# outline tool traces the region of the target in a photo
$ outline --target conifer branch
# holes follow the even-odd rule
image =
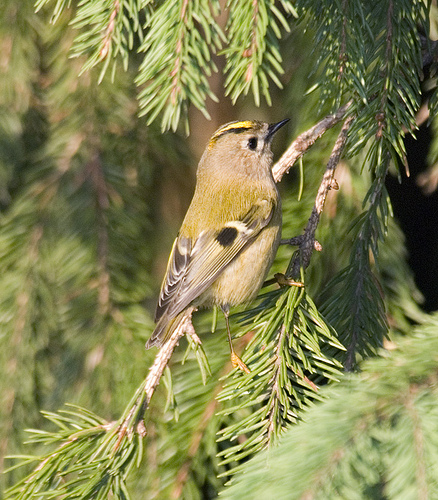
[[[114,0],[113,8],[111,12],[106,30],[102,41],[102,45],[99,53],[101,60],[104,60],[108,55],[114,34],[116,25],[116,18],[119,12],[120,8],[120,0]]]
[[[313,209],[304,232],[304,237],[299,246],[300,250],[299,255],[295,255],[291,261],[287,275],[295,278],[299,276],[299,272],[301,265],[305,270],[310,262],[311,256],[315,247],[315,234],[329,189],[335,188],[334,181],[334,176],[335,170],[340,160],[345,144],[347,140],[348,132],[354,120],[354,116],[349,116],[345,121],[338,137],[336,141],[330,157],[321,183],[318,190]]]
[[[258,0],[253,0],[252,3],[253,12],[252,17],[252,27],[250,39],[250,47],[244,51],[243,56],[246,57],[250,57],[257,52],[257,29],[259,9]],[[249,83],[252,80],[254,67],[254,63],[252,60],[246,71],[245,76],[245,81]]]
[[[287,333],[285,323],[280,327],[280,332],[276,343],[275,352],[275,357],[273,378],[270,382],[272,382],[271,397],[269,404],[269,411],[268,416],[269,424],[267,434],[267,442],[268,446],[272,443],[272,439],[275,435],[276,427],[275,422],[276,414],[276,410],[281,401],[280,383],[279,378],[282,362],[282,354]]]
[[[350,277],[352,288],[352,292],[348,302],[348,313],[351,323],[348,330],[349,340],[344,344],[348,347],[344,367],[346,371],[352,371],[355,365],[358,348],[364,341],[366,329],[364,316],[371,315],[375,320],[380,321],[380,329],[386,333],[387,327],[382,301],[380,285],[371,270],[370,255],[370,250],[376,259],[378,239],[381,235],[380,223],[377,217],[377,213],[379,209],[383,212],[382,205],[385,201],[385,179],[389,169],[390,156],[388,152],[382,168],[370,189],[371,194],[369,200],[370,206],[362,225],[357,235],[355,249],[352,253],[352,263],[350,267],[353,273]],[[367,313],[367,301],[373,300],[372,311]],[[379,328],[375,327],[371,331],[375,332],[376,338],[381,341],[377,336]],[[372,286],[374,290],[372,294],[369,290]]]
[[[176,130],[181,118],[188,128],[187,111],[190,102],[206,116],[209,117],[206,107],[206,98],[217,100],[210,87],[209,76],[218,69],[211,56],[222,45],[223,35],[214,17],[219,3],[206,1],[196,2],[167,0],[151,13],[147,21],[147,33],[139,51],[144,52],[144,58],[139,70],[137,83],[142,86],[139,96],[141,114],[147,115],[149,124],[160,114],[162,115],[162,128]]]
[[[29,312],[29,303],[30,299],[29,292],[31,288],[28,275],[25,280],[23,288],[18,294],[16,298],[17,308],[17,313],[15,318],[11,344],[12,349],[7,364],[7,373],[10,380],[14,380],[19,372],[20,359],[19,358],[19,349],[25,342],[23,338]],[[3,471],[5,453],[8,447],[9,439],[12,433],[14,422],[12,416],[17,396],[17,391],[12,384],[3,394],[3,407],[5,412],[9,417],[4,425],[3,433],[4,431],[3,439],[0,440],[0,471]],[[38,255],[40,242],[43,235],[43,229],[41,225],[37,225],[30,235],[28,246],[29,262],[36,262]]]
[[[261,453],[254,459],[246,462],[240,475],[222,496],[227,500],[247,500],[255,498],[286,498],[291,499],[336,498],[353,498],[358,491],[363,498],[375,498],[372,492],[379,491],[386,498],[405,498],[407,492],[412,492],[413,497],[424,500],[435,497],[438,490],[435,471],[438,463],[436,451],[437,415],[437,387],[436,354],[438,346],[436,332],[438,316],[432,315],[427,323],[408,336],[398,339],[396,348],[376,359],[363,363],[361,372],[344,379],[334,391],[324,387],[321,392],[326,395],[322,404],[315,405],[307,412],[306,420],[288,431],[276,449]]]
[[[388,91],[389,93],[388,85],[390,78],[390,70],[392,54],[393,25],[392,21],[394,6],[392,0],[389,0],[386,21],[386,36],[385,59],[385,70],[384,85],[381,98],[381,108],[380,112],[376,114],[376,119],[378,123],[378,129],[375,137],[379,140],[382,136],[383,130],[386,125],[386,118],[385,109],[387,109]]]
[[[193,308],[189,308],[177,327],[167,342],[163,345],[158,353],[146,379],[145,392],[148,405],[171,356],[180,338],[186,333],[190,334],[195,333],[191,318]]]
[[[173,106],[177,106],[176,105],[178,101],[178,97],[181,92],[181,82],[180,84],[181,69],[183,62],[183,48],[184,38],[187,33],[187,9],[188,1],[184,0],[181,8],[180,21],[184,28],[179,31],[178,38],[175,49],[176,57],[174,63],[174,67],[170,73],[170,77],[172,78],[172,82],[170,94],[170,99]]]
[[[350,341],[347,347],[347,353],[344,365],[345,371],[349,372],[353,370],[356,362],[356,357],[357,347],[360,341],[362,331],[360,323],[361,321],[361,310],[363,306],[361,300],[362,294],[364,293],[366,276],[365,273],[357,273],[357,277],[354,292],[353,299],[351,302],[351,320]]]
[[[264,0],[247,0],[243,1],[231,0],[227,5],[229,12],[227,27],[228,46],[224,51],[226,58],[225,72],[226,76],[225,84],[226,94],[230,96],[234,103],[241,94],[246,95],[251,89],[256,105],[260,105],[260,95],[264,96],[268,104],[272,103],[269,89],[269,79],[282,89],[282,83],[278,76],[284,73],[278,42],[282,35],[281,30],[290,31],[289,24],[284,14],[297,14],[288,0],[282,0],[283,13],[271,2]]]
[[[272,170],[274,179],[276,182],[280,182],[284,174],[288,173],[289,169],[293,166],[298,159],[304,155],[311,146],[328,130],[333,127],[342,120],[345,116],[352,103],[351,100],[337,110],[334,114],[330,114],[308,130],[299,135],[291,144],[276,163]]]
[[[58,414],[45,412],[45,416],[59,427],[58,431],[53,433],[35,431],[34,441],[49,444],[60,443],[57,449],[42,457],[35,457],[39,462],[31,474],[22,480],[7,492],[7,498],[30,498],[29,493],[36,488],[53,489],[60,495],[69,494],[78,498],[104,500],[110,490],[118,492],[117,498],[122,498],[121,491],[127,491],[125,481],[131,467],[141,459],[142,441],[147,432],[143,421],[145,412],[178,341],[186,333],[190,334],[194,331],[191,321],[191,307],[184,316],[168,341],[159,351],[145,380],[136,393],[121,418],[118,422],[108,422],[83,409],[71,410],[61,410]],[[66,483],[59,480],[70,473],[75,474],[80,467],[82,475]],[[97,460],[99,464],[99,472],[93,473]],[[88,446],[83,447],[85,441]]]
[[[125,435],[127,427],[135,414],[136,421],[140,423],[144,417],[145,412],[148,407],[156,388],[160,381],[165,369],[180,338],[186,333],[190,335],[196,334],[191,319],[193,308],[188,308],[186,312],[168,340],[159,350],[146,378],[143,392],[132,407],[124,421],[119,428],[119,436]]]
[[[342,11],[343,17],[342,26],[341,41],[339,55],[339,62],[340,62],[338,78],[339,82],[345,75],[346,65],[348,55],[347,54],[347,25],[348,21],[347,14],[348,4],[348,0],[342,0]]]

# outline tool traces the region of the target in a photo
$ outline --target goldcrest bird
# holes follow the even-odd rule
[[[273,124],[256,121],[238,121],[225,124],[213,134],[199,162],[195,192],[170,255],[155,314],[156,327],[145,347],[161,346],[168,340],[189,307],[219,306],[224,313],[233,366],[249,372],[247,367],[234,352],[228,319],[230,307],[250,301],[256,297],[272,264],[280,241],[282,220],[281,201],[271,171],[273,158],[271,143],[274,133],[290,120],[286,119]]]

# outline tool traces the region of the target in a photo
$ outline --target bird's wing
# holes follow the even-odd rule
[[[271,199],[261,199],[245,214],[238,220],[232,220],[227,222],[219,229],[201,232],[196,240],[180,236],[175,240],[169,260],[165,277],[162,286],[154,320],[160,323],[151,338],[148,344],[153,345],[163,329],[164,325],[187,307],[215,281],[224,269],[242,250],[246,246],[251,243],[271,219],[275,208],[275,201]]]

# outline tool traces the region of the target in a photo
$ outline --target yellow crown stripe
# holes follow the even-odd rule
[[[246,120],[248,121],[244,121],[232,122],[225,125],[217,131],[214,135],[215,136],[220,135],[230,130],[235,129],[249,129],[253,127],[254,123],[251,121]]]
[[[235,130],[250,129],[254,126],[254,122],[246,120],[247,121],[241,121],[231,122],[218,129],[215,133],[211,138],[209,143],[210,147],[219,137],[227,132]]]

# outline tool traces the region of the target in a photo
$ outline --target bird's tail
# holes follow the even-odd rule
[[[170,320],[168,317],[164,316],[159,320],[151,336],[146,343],[145,347],[148,349],[154,346],[161,348],[164,343],[169,339],[182,320],[187,314],[187,310],[184,310],[176,316]]]

